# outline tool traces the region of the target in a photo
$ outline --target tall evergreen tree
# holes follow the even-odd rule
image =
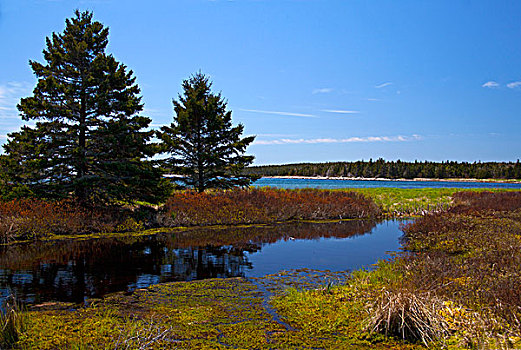
[[[127,71],[127,67],[105,52],[108,41],[109,30],[100,23],[92,20],[92,13],[76,11],[74,17],[66,20],[64,33],[54,33],[46,39],[46,47],[43,51],[45,63],[29,61],[38,80],[32,96],[21,99],[18,108],[23,120],[36,122],[34,126],[25,126],[19,131],[9,135],[9,141],[4,147],[10,163],[8,175],[13,185],[27,187],[36,195],[46,197],[75,197],[81,201],[108,201],[116,199],[132,200],[136,199],[153,200],[158,190],[161,174],[147,159],[155,154],[154,148],[148,143],[154,131],[146,131],[151,119],[139,115],[143,108],[139,89],[132,71]]]
[[[254,140],[254,136],[241,138],[244,129],[243,125],[232,126],[231,111],[227,111],[227,103],[220,94],[211,93],[212,84],[207,76],[199,72],[183,82],[182,86],[184,91],[183,95],[179,95],[178,100],[173,100],[175,114],[174,119],[170,126],[164,126],[158,134],[162,142],[163,150],[170,155],[165,161],[166,167],[176,174],[182,175],[182,180],[186,186],[192,187],[201,192],[209,188],[218,188],[225,189],[237,186],[247,186],[258,176],[252,175],[244,175],[240,172],[254,160],[253,156],[244,155],[247,146]]]

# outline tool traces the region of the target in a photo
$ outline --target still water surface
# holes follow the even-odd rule
[[[326,179],[304,179],[292,178],[288,179],[284,178],[261,178],[252,185],[258,187],[262,187],[266,186],[289,189],[300,188],[317,188],[328,189],[351,188],[374,188],[378,187],[395,188],[406,188],[410,189],[419,188],[459,188],[463,189],[480,188],[490,188],[521,189],[521,183],[502,183],[480,182],[435,181],[411,181],[377,180],[348,180]]]
[[[388,257],[388,252],[397,251],[400,247],[399,239],[402,234],[400,227],[403,221],[388,221],[377,223],[369,221],[354,220],[334,223],[304,223],[282,224],[270,227],[258,227],[223,229],[202,229],[126,239],[95,239],[83,241],[68,240],[51,242],[38,242],[2,247],[0,251],[0,297],[4,298],[12,291],[20,301],[27,303],[39,303],[53,300],[79,302],[115,291],[129,291],[161,282],[233,277],[258,277],[284,270],[304,268],[335,271],[350,270],[369,267],[379,259]]]

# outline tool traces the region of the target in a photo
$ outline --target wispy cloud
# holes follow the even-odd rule
[[[0,84],[0,143],[4,143],[8,139],[8,134],[17,130],[23,125],[33,126],[34,123],[28,123],[21,120],[19,113],[16,107],[22,97],[29,96],[32,89],[32,84],[25,82],[18,82],[13,81]],[[0,148],[0,153],[2,152]]]
[[[256,134],[257,137],[293,137],[298,135],[292,134],[288,134],[270,133],[262,133],[260,134]]]
[[[14,131],[20,127],[23,123],[19,116],[16,106],[19,102],[21,97],[29,96],[31,89],[31,85],[26,82],[8,82],[0,85],[0,132],[4,136],[0,138],[5,139],[6,137],[5,133],[8,133]]]
[[[392,82],[386,82],[375,86],[375,88],[379,89],[384,87],[389,86],[393,84]]]
[[[8,82],[8,83],[0,85],[0,116],[4,116],[4,113],[13,112],[17,112],[16,106],[20,99],[30,93],[30,87],[29,83],[23,82]]]
[[[296,139],[288,139],[286,138],[274,140],[258,140],[254,141],[254,145],[274,145],[297,144],[313,144],[348,143],[358,143],[381,142],[404,142],[421,140],[423,138],[419,135],[405,136],[399,135],[397,136],[381,136],[359,137],[355,137],[339,139],[335,138],[325,138],[303,139],[304,138]]]
[[[319,118],[316,116],[311,114],[297,113],[281,111],[269,111],[253,109],[245,109],[239,108],[238,110],[245,112],[257,113],[262,114],[268,114],[286,116],[302,117],[315,118]]]
[[[515,82],[508,83],[507,86],[508,88],[513,89],[518,87],[521,86],[521,81],[513,81]]]
[[[334,113],[341,114],[356,114],[360,113],[359,111],[351,110],[339,110],[323,109],[322,112]]]
[[[332,88],[317,88],[312,91],[312,94],[321,94],[330,93],[334,91],[334,89]]]
[[[487,88],[495,88],[499,87],[499,84],[497,82],[493,81],[489,81],[485,83],[482,86],[482,87]]]
[[[381,99],[375,98],[366,98],[367,101],[381,101]]]
[[[149,116],[160,116],[169,115],[169,112],[163,110],[151,108],[146,108],[146,106],[143,110],[143,114]]]

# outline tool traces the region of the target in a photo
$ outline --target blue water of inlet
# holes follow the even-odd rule
[[[347,188],[379,188],[377,187],[410,189],[423,188],[449,188],[472,189],[480,188],[489,189],[521,189],[521,183],[506,183],[484,182],[438,181],[418,181],[396,180],[351,180],[329,179],[274,178],[261,178],[252,185],[256,187],[265,187],[265,186],[288,189],[305,188],[336,189]]]

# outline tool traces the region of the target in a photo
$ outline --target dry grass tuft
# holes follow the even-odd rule
[[[0,348],[9,348],[18,341],[20,334],[24,331],[26,322],[26,316],[21,309],[19,304],[11,294],[6,300],[2,306],[0,314]]]
[[[368,309],[370,315],[366,321],[366,331],[382,333],[399,337],[403,339],[423,342],[426,346],[431,342],[441,340],[449,334],[449,324],[440,312],[444,307],[443,301],[437,297],[429,293],[417,293],[404,289],[402,290],[384,290],[374,302],[372,302]]]

